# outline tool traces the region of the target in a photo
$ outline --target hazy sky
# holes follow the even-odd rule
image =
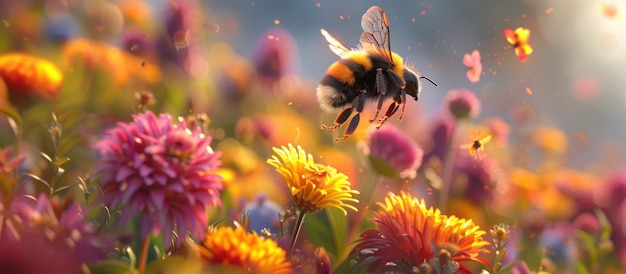
[[[277,26],[285,29],[293,35],[298,48],[300,75],[316,83],[328,66],[338,58],[330,51],[319,31],[322,27],[349,46],[356,46],[361,31],[360,20],[363,13],[372,5],[379,5],[387,12],[390,22],[392,49],[414,65],[417,70],[438,82],[440,87],[425,86],[419,101],[428,113],[437,109],[446,91],[456,88],[467,88],[475,91],[483,103],[483,117],[498,115],[510,121],[510,109],[525,105],[537,110],[538,121],[561,128],[572,134],[580,132],[592,142],[599,142],[607,138],[626,140],[626,131],[623,120],[626,115],[624,89],[626,85],[626,77],[623,71],[626,66],[626,2],[617,0],[554,1],[538,0],[505,1],[499,0],[462,1],[456,0],[422,1],[280,1],[275,0],[243,1],[204,1],[208,9],[205,20],[221,24],[222,31],[215,34],[214,39],[226,41],[241,55],[250,56],[254,46],[267,30]],[[520,62],[504,38],[502,29],[523,27],[531,29],[530,43],[534,50],[525,64]],[[471,84],[465,76],[466,68],[462,63],[463,55],[476,49],[481,52],[484,73],[480,82]],[[577,98],[572,91],[576,83],[591,83],[590,91],[596,86],[597,94],[587,99]],[[617,15],[613,18],[605,13],[605,5],[614,5]],[[236,27],[227,25],[235,21]]]

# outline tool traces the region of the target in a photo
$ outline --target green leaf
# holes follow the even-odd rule
[[[80,144],[80,143],[85,141],[85,137],[80,135],[67,135],[69,136],[64,136],[59,145],[58,152],[57,150],[57,155],[63,155],[67,153],[73,148]]]
[[[516,264],[514,263],[510,263],[502,267],[501,268],[498,273],[510,273],[510,271],[513,267]]]
[[[70,158],[68,157],[60,157],[62,158],[58,158],[55,162],[55,163],[57,166],[61,166],[66,163],[70,161]]]
[[[136,266],[137,264],[137,257],[135,253],[132,248],[133,247],[127,246],[126,249],[126,254],[128,255],[129,261],[129,266]]]
[[[58,122],[64,125],[64,127],[68,128],[78,123],[83,118],[83,114],[78,111],[71,111],[62,114],[58,116]]]
[[[356,254],[349,256],[341,262],[338,262],[338,265],[333,265],[334,269],[333,268],[332,273],[364,273],[365,269],[366,261],[359,265],[356,265]]]
[[[55,189],[53,192],[53,194],[56,194],[63,191],[68,189],[72,187],[81,184],[77,182],[76,183],[72,183]]]
[[[600,224],[601,230],[600,239],[610,239],[612,231],[612,228],[610,223],[608,219],[601,209],[597,209],[595,213]]]
[[[133,269],[127,264],[123,262],[115,260],[106,260],[96,264],[89,265],[89,268],[93,274],[135,274],[138,272],[134,269]]]
[[[335,249],[339,252],[334,254],[339,258],[341,258],[344,252],[350,252],[345,250],[352,244],[346,242],[347,226],[347,217],[341,210],[334,208],[329,208],[323,211],[327,216],[330,226],[329,226],[334,244],[335,244]]]
[[[157,260],[149,264],[146,268],[145,274],[146,273],[202,273],[202,262],[198,260],[189,259],[179,256],[174,256],[161,260]],[[216,273],[215,271],[210,273]]]
[[[41,178],[36,175],[30,173],[26,173],[25,175],[35,180],[36,181],[41,183],[48,187],[49,190],[51,187],[48,182]]]
[[[337,255],[338,251],[336,248],[335,240],[332,234],[331,224],[327,214],[323,212],[320,212],[312,214],[308,214],[304,222],[304,226],[308,240],[316,247],[323,246],[330,255]],[[299,236],[302,237],[302,234]]]
[[[50,163],[54,163],[54,162],[50,156],[43,152],[40,152],[40,153],[42,156],[43,157]]]
[[[581,242],[587,252],[592,263],[593,264],[598,261],[599,255],[598,244],[597,244],[594,236],[586,232],[580,230],[575,233],[577,239]]]
[[[333,208],[327,208],[320,212],[313,214],[308,214],[304,222],[307,239],[317,247],[324,247],[329,255],[332,265],[338,264],[337,260],[342,257],[346,257],[342,253],[348,252],[353,243],[346,243],[348,219],[341,210]]]
[[[582,274],[588,274],[590,273],[588,269],[586,267],[582,261],[577,261],[575,264],[575,269],[576,269],[575,273]]]
[[[20,128],[21,129],[23,124],[21,116],[13,109],[7,106],[0,106],[0,113],[4,114],[8,119],[10,125],[12,129],[14,134],[19,137]]]
[[[374,171],[379,174],[389,178],[397,178],[398,174],[394,167],[390,165],[390,164],[375,156],[369,154],[368,159]]]

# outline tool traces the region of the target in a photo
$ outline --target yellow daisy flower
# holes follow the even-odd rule
[[[346,175],[329,166],[315,163],[312,155],[307,153],[299,146],[295,147],[289,143],[288,147],[282,146],[282,148],[273,148],[274,152],[279,156],[273,155],[267,162],[274,167],[283,176],[289,189],[296,208],[304,213],[313,213],[328,207],[335,207],[347,214],[346,207],[358,212],[354,206],[346,203],[351,202],[358,203],[358,200],[351,197],[355,194],[359,194],[358,190],[352,190],[351,185]]]
[[[206,233],[204,241],[195,247],[195,249],[202,260],[212,265],[232,266],[239,267],[245,271],[253,273],[276,273],[281,274],[294,273],[291,263],[286,258],[286,254],[285,250],[281,249],[274,240],[261,237],[254,232],[247,232],[244,228],[239,226],[235,228],[225,226],[217,228],[212,228]]]

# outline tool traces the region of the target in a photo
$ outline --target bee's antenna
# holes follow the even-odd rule
[[[431,79],[425,76],[420,76],[420,79],[425,79],[434,85],[434,86],[438,86],[438,84]]]

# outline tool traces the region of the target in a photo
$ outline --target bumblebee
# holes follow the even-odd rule
[[[322,109],[328,112],[340,111],[332,126],[322,125],[322,129],[333,130],[338,128],[350,120],[342,137],[336,138],[336,142],[344,140],[354,133],[360,121],[360,115],[364,108],[366,101],[377,101],[376,113],[373,118],[369,120],[371,124],[377,119],[385,100],[391,98],[392,100],[385,113],[378,121],[377,129],[401,108],[399,119],[403,117],[407,94],[417,101],[421,90],[419,79],[425,79],[437,86],[432,80],[415,72],[404,66],[402,58],[397,54],[391,51],[390,46],[389,21],[384,10],[377,6],[371,6],[362,17],[361,24],[363,31],[360,37],[360,45],[355,49],[349,49],[325,30],[321,28],[321,32],[329,44],[329,49],[342,58],[330,65],[317,88],[317,98]]]

